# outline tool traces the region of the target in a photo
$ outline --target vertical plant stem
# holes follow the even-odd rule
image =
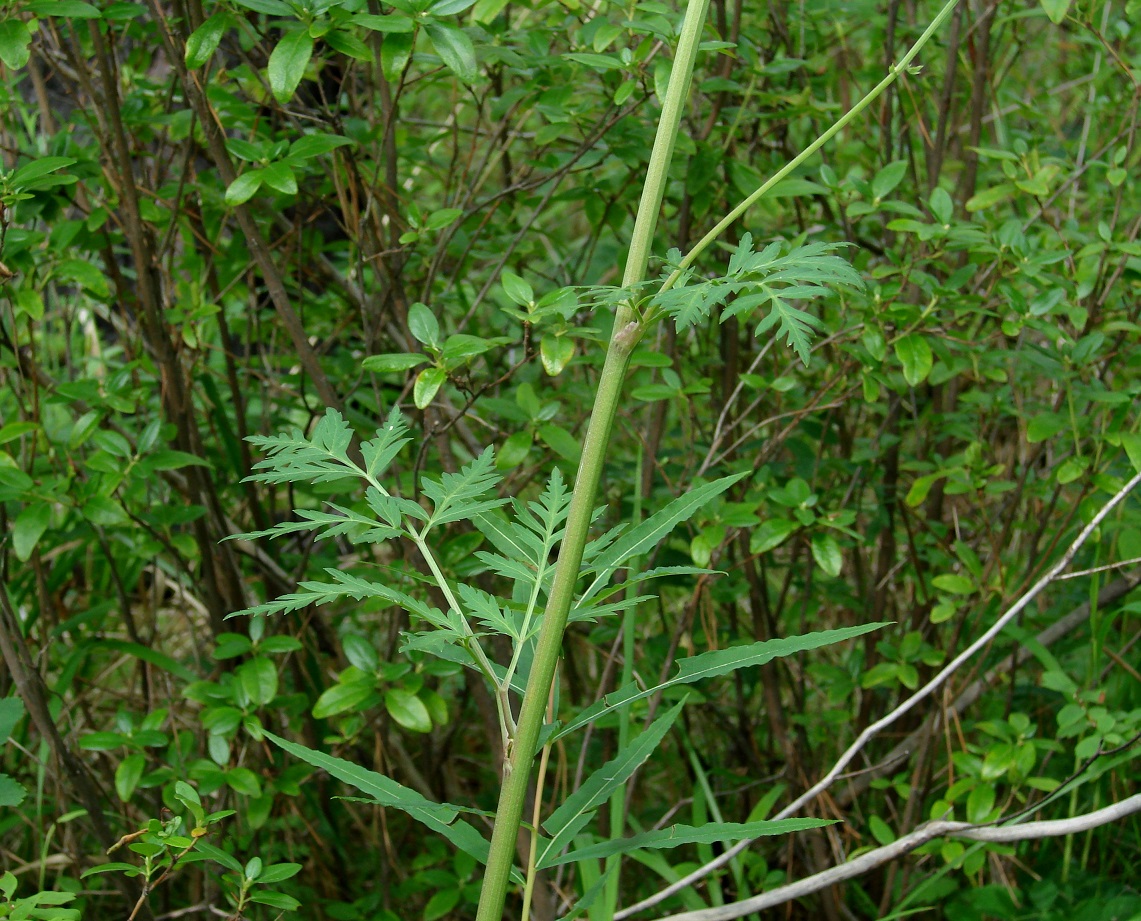
[[[503,782],[476,921],[501,921],[517,838],[543,718],[561,650],[562,640],[580,570],[597,490],[629,360],[644,330],[630,302],[618,308],[588,427],[550,595],[542,623]],[[683,108],[687,95],[709,0],[689,0],[673,67],[651,156],[623,279],[627,287],[643,281]]]
[[[636,285],[644,279],[681,117],[683,107],[687,99],[698,46],[708,7],[708,0],[689,0],[676,54],[648,167],[646,179],[636,218],[623,279],[623,286]]]
[[[534,831],[530,837],[529,854],[521,917],[521,921],[529,921],[529,912],[536,879],[536,863],[538,836]],[[551,747],[550,741],[542,748],[535,792],[532,819],[533,829],[537,829],[541,823],[543,789]],[[548,700],[548,719],[553,720],[555,716],[555,698],[553,688]]]
[[[625,687],[633,681],[633,660],[635,653],[635,624],[637,617],[637,606],[627,607],[623,614],[623,645],[621,675],[617,687]],[[605,860],[603,872],[610,874],[604,889],[603,917],[612,915],[617,906],[619,892],[621,859],[620,855],[613,855]],[[610,797],[609,812],[610,834],[612,838],[621,837],[625,824],[627,791],[630,786],[626,783],[621,783]],[[642,501],[643,467],[646,463],[644,452],[639,445],[637,456],[634,497],[631,526],[635,527],[640,523],[642,515]],[[618,752],[624,751],[629,742],[631,725],[631,706],[627,705],[618,709]],[[627,571],[629,575],[634,575],[641,569],[642,559],[640,555],[631,559]]]

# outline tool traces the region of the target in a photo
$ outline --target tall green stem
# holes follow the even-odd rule
[[[586,436],[551,591],[539,636],[503,781],[476,921],[501,921],[517,837],[539,737],[588,536],[593,506],[630,356],[644,331],[630,303],[618,308]],[[688,0],[685,19],[650,159],[623,280],[624,285],[635,285],[644,278],[672,155],[708,5],[708,0]]]
[[[669,169],[684,105],[688,97],[693,68],[708,7],[708,0],[688,0],[686,14],[648,167],[647,174],[633,232],[622,285],[636,285],[644,279]]]
[[[621,676],[617,687],[625,687],[634,680],[635,634],[635,623],[639,612],[636,605],[626,609],[623,614],[622,638],[623,644]],[[619,895],[621,859],[620,855],[612,855],[605,860],[603,872],[609,874],[605,889],[602,909],[606,918],[616,910]],[[612,794],[609,807],[610,833],[612,838],[621,837],[626,823],[626,798],[628,787],[627,783],[621,783]],[[636,488],[630,526],[635,527],[641,522],[642,504],[641,488],[643,465],[646,461],[641,445],[638,446],[635,474]],[[618,709],[618,752],[624,751],[629,743],[632,720],[630,704]],[[642,559],[640,555],[630,560],[627,572],[634,575],[640,571]]]

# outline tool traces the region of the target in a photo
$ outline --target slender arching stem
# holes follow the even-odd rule
[[[663,284],[658,293],[662,293],[673,287],[687,268],[740,217],[775,186],[788,176],[856,118],[907,70],[918,53],[936,32],[958,4],[960,0],[948,0],[926,29],[902,58],[890,68],[889,72],[880,82],[816,139],[727,214],[694,245]]]

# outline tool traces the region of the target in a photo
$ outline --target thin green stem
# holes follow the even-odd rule
[[[538,830],[541,820],[543,791],[551,747],[550,742],[542,748],[536,785],[532,818],[532,832],[530,839],[527,870],[521,916],[521,921],[528,921],[531,901],[537,876],[536,860],[539,837]],[[548,719],[554,720],[554,694],[548,699]]]
[[[622,636],[623,646],[621,674],[617,687],[627,687],[633,680],[633,662],[635,654],[635,625],[637,618],[637,606],[630,606],[623,614]],[[626,802],[628,783],[621,783],[610,797],[609,809],[611,838],[621,837],[626,823]],[[605,860],[604,873],[610,873],[605,888],[605,906],[608,914],[612,915],[617,906],[620,882],[621,855],[612,855]],[[641,444],[639,444],[635,472],[635,491],[630,527],[637,527],[642,517],[642,499],[641,486],[646,458]],[[629,743],[631,727],[631,707],[627,705],[618,709],[618,753],[624,751]],[[640,555],[631,560],[627,569],[628,576],[636,575],[641,569],[642,559]]]
[[[544,713],[561,649],[562,638],[578,578],[596,492],[630,354],[651,318],[638,316],[628,301],[617,308],[608,351],[583,447],[583,458],[572,498],[567,525],[544,618],[504,779],[476,921],[501,921],[515,845]],[[686,99],[708,0],[690,0],[650,161],[623,280],[624,287],[639,285],[644,278],[682,109]],[[850,123],[900,76],[953,10],[959,0],[949,0],[923,34],[881,82],[836,123],[717,224],[684,259],[660,290],[667,291],[714,240],[752,205]]]
[[[565,531],[544,616],[503,781],[476,921],[501,921],[516,843],[539,737],[588,536],[595,498],[631,352],[645,330],[629,303],[618,308],[583,447],[582,458],[570,504]],[[655,139],[623,279],[626,287],[643,281],[666,183],[667,174],[708,6],[708,0],[689,0],[679,43]]]
[[[663,284],[658,293],[664,293],[673,287],[686,269],[742,215],[776,185],[788,176],[856,118],[869,105],[873,102],[906,71],[917,54],[937,31],[958,4],[960,0],[948,0],[924,32],[898,63],[891,67],[888,74],[870,91],[846,113],[806,148],[772,176],[721,220],[689,251]]]
[[[481,672],[498,691],[497,698],[501,728],[506,740],[514,730],[514,724],[507,693],[508,684],[501,685],[497,680],[491,665],[454,594],[434,555],[421,534],[417,533],[414,528],[408,527],[408,534],[425,560],[448,605],[456,614],[465,631],[465,646],[472,656]]]
[[[531,623],[537,603],[542,580],[546,573],[545,567],[540,567],[536,574],[536,578],[520,630],[520,641],[516,643],[507,670],[501,683],[505,687],[509,687],[517,667],[530,630]]]
[[[544,557],[539,560],[531,593],[520,632],[521,640],[515,644],[511,660],[501,684],[505,688],[509,687],[516,669],[529,632],[543,582],[546,576],[547,565]],[[553,526],[548,526],[544,539],[543,547],[551,546],[554,531]]]
[[[693,68],[708,6],[708,0],[689,0],[657,131],[647,170],[647,175],[636,218],[623,279],[623,286],[633,286],[644,280],[665,186],[680,123],[683,108],[688,97]]]
[[[497,691],[496,699],[500,725],[505,747],[515,727],[508,694],[509,680],[501,685],[497,680],[493,669],[453,592],[425,538],[427,528],[419,532],[410,521],[405,523],[405,532],[419,550],[449,606],[455,613],[465,632],[465,645],[480,671]],[[351,461],[350,466],[371,486],[384,496],[390,495],[386,488],[366,470]]]

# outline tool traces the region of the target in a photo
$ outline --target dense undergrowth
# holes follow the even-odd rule
[[[482,837],[496,808],[506,733],[493,668],[530,667],[529,628],[565,510],[616,304],[635,297],[621,276],[682,16],[671,4],[231,0],[10,0],[0,14],[0,653],[0,888],[0,918],[11,898],[35,900],[46,918],[201,917],[360,919],[474,917],[482,869],[432,803],[455,803]],[[587,557],[626,587],[572,611],[552,713],[565,722],[621,685],[665,686],[547,748],[540,819],[655,730],[662,749],[599,800],[576,848],[672,825],[761,822],[813,787],[857,736],[935,676],[1037,581],[1141,465],[1141,208],[1137,140],[1141,79],[1139,3],[961,2],[907,72],[819,152],[747,211],[652,310],[666,315],[633,350],[591,536],[685,505],[678,527],[616,562],[600,540]],[[761,840],[636,918],[721,906],[825,870],[940,818],[981,823],[1078,817],[1136,795],[1141,706],[1141,503],[1127,496],[1087,539],[1072,564],[938,691],[867,743],[841,779],[797,813],[840,823]],[[648,278],[665,277],[718,220],[831,125],[888,72],[939,10],[926,3],[735,4],[714,0],[670,172]],[[780,908],[795,918],[1101,919],[1141,917],[1141,825],[1136,814],[1078,834],[1001,844],[944,837]],[[719,856],[738,835],[549,865],[529,893],[531,917],[553,920],[590,892],[589,918],[610,918]],[[397,408],[410,428],[376,485],[407,503],[394,511],[345,467],[276,478],[264,457],[308,437],[374,474],[367,445]],[[427,801],[413,817],[451,829],[450,841],[285,750],[265,734],[381,772]],[[858,638],[700,680],[670,683],[681,659],[827,630]],[[498,502],[533,503],[529,569],[504,562]],[[463,583],[483,640],[465,636],[440,588]],[[420,535],[433,528],[430,563],[414,537],[393,541],[385,509]],[[483,488],[443,515],[440,496],[465,479]],[[463,668],[476,646],[492,672]],[[763,288],[733,287],[752,270]],[[520,916],[519,886],[504,917]]]

